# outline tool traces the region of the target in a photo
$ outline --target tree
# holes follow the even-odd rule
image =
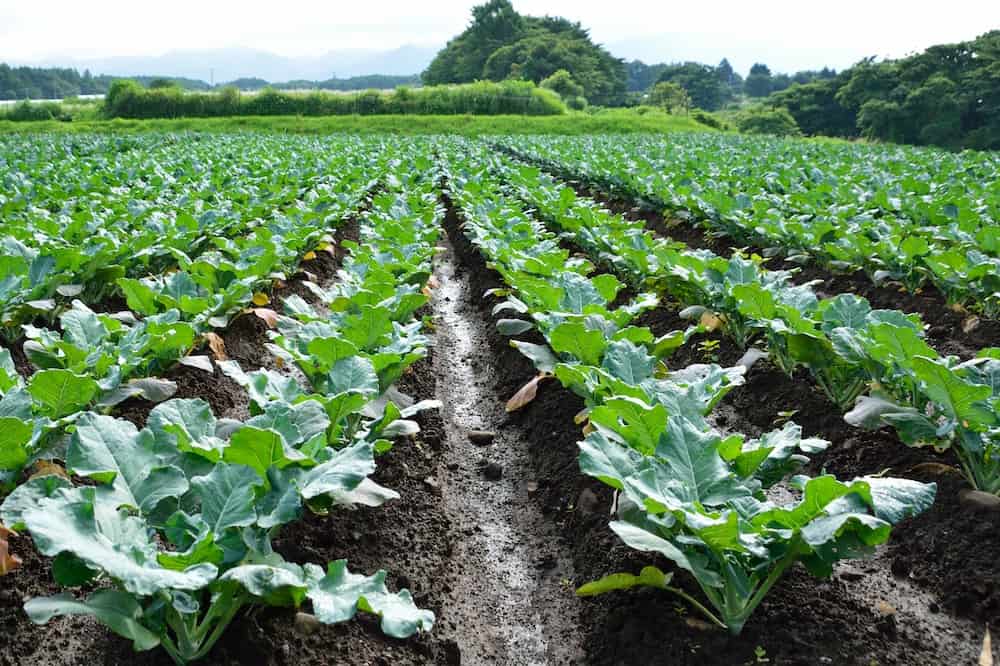
[[[482,78],[484,65],[494,51],[504,45],[512,43],[524,36],[526,29],[523,19],[514,9],[509,0],[489,0],[484,4],[472,8],[472,22],[466,30],[447,44],[436,56],[422,76],[427,85],[470,82]]]
[[[766,65],[761,63],[756,63],[752,66],[744,84],[744,90],[748,96],[756,98],[764,97],[771,93],[773,89],[772,73]]]
[[[561,70],[566,70],[574,81],[583,87],[586,98],[602,104],[617,104],[624,98],[626,79],[624,63],[591,41],[588,31],[579,24],[560,17],[531,17],[518,14],[508,0],[492,0],[473,9],[473,21],[464,32],[452,40],[437,55],[423,75],[426,84],[462,83],[480,79],[499,81],[511,78],[528,80],[539,83]]]
[[[691,99],[686,91],[680,85],[670,82],[659,82],[650,90],[648,102],[652,105],[659,106],[665,108],[668,112],[672,112],[678,109],[682,111],[686,114],[690,109],[691,105]]]
[[[658,81],[675,83],[683,88],[689,96],[694,106],[709,111],[714,111],[721,107],[724,97],[723,88],[715,68],[703,64],[691,62],[666,66]]]

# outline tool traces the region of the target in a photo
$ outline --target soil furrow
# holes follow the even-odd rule
[[[461,537],[455,544],[454,569],[445,573],[449,598],[443,629],[459,643],[463,664],[546,665],[581,663],[583,655],[579,638],[579,603],[564,582],[574,578],[571,554],[561,547],[556,526],[542,514],[542,509],[532,497],[538,487],[530,449],[542,443],[506,415],[502,400],[510,395],[495,362],[492,323],[479,308],[482,290],[456,255],[452,243],[456,230],[453,217],[448,229],[453,239],[443,238],[435,272],[439,285],[433,303],[436,324],[435,371],[445,419],[442,486],[445,504]],[[481,435],[470,438],[470,431],[481,431]]]

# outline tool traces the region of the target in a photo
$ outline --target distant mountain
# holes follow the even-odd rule
[[[216,83],[252,77],[273,81],[308,80],[322,80],[372,74],[397,75],[410,75],[422,72],[437,53],[440,47],[406,45],[389,50],[363,49],[333,50],[322,55],[311,57],[287,57],[256,49],[241,47],[199,50],[178,50],[155,56],[121,56],[102,58],[48,58],[34,62],[17,63],[34,66],[74,67],[82,71],[86,69],[95,75],[103,74],[118,76],[159,75],[206,80],[214,79]]]

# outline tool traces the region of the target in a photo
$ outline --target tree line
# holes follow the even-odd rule
[[[147,87],[162,87],[166,84],[178,86],[187,91],[199,91],[220,90],[230,85],[242,91],[260,90],[268,87],[280,90],[314,90],[353,91],[373,89],[388,90],[399,86],[419,84],[420,76],[368,75],[343,78],[334,77],[321,81],[302,80],[274,83],[258,78],[243,78],[214,86],[201,80],[180,77],[146,76],[125,77],[106,75],[94,75],[88,70],[81,71],[71,68],[14,67],[0,62],[0,100],[18,100],[61,99],[74,96],[107,94],[113,82],[122,79],[128,79]]]
[[[805,134],[852,138],[856,137],[920,145],[935,145],[949,148],[1000,149],[1000,30],[995,30],[969,41],[933,46],[922,52],[900,59],[878,62],[868,58],[832,78],[794,86],[770,96],[765,102],[771,107],[787,109]]]

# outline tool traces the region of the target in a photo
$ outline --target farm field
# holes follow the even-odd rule
[[[719,133],[445,136],[153,132],[137,134],[0,134],[0,629],[0,664],[974,664],[1000,626],[1000,157],[995,154],[737,136]]]

